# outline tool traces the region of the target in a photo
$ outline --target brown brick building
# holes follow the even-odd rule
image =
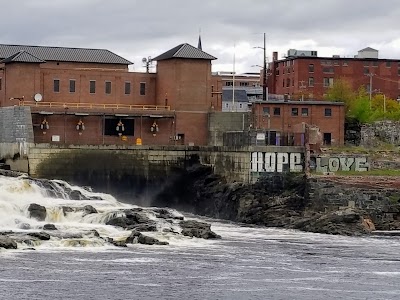
[[[267,85],[270,93],[289,95],[290,99],[322,99],[324,95],[335,80],[342,78],[349,82],[353,89],[357,90],[360,86],[364,86],[368,92],[378,91],[393,99],[400,99],[400,60],[392,59],[379,59],[377,50],[368,47],[359,51],[357,55],[353,58],[335,56],[331,57],[318,57],[316,51],[289,51],[285,59],[278,60],[278,54],[274,51],[273,60],[269,65]]]

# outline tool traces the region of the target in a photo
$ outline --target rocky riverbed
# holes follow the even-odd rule
[[[190,239],[194,238],[211,239],[217,239],[221,237],[213,232],[210,224],[192,219],[187,219],[180,213],[174,209],[153,207],[141,207],[120,203],[110,195],[95,193],[83,188],[72,186],[65,182],[53,180],[37,180],[27,176],[7,177],[0,175],[0,248],[11,249],[35,249],[39,247],[76,247],[113,245],[120,247],[126,247],[130,244],[168,245],[170,239]]]
[[[382,182],[382,179],[366,179],[364,186],[358,177],[356,184],[351,184],[351,179],[345,179],[341,183],[336,177],[328,178],[308,178],[303,174],[274,174],[262,177],[255,184],[229,183],[223,178],[212,173],[211,168],[200,165],[189,168],[184,176],[175,178],[154,200],[154,205],[164,205],[197,214],[251,224],[256,224],[265,226],[287,228],[320,233],[350,235],[360,235],[372,233],[376,230],[395,230],[400,229],[399,190],[395,184],[386,187],[384,192],[379,188],[379,184],[372,183],[373,180]]]

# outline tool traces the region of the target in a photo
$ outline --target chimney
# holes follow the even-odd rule
[[[278,60],[278,52],[274,51],[276,52],[273,52],[273,59],[271,60],[276,61]]]

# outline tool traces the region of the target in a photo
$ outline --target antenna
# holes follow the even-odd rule
[[[150,56],[149,55],[146,59],[146,57],[142,58],[142,62],[143,64],[146,68],[146,73],[150,73],[149,72],[150,67],[152,67],[152,62],[153,62]]]

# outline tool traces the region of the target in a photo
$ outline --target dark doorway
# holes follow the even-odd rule
[[[326,145],[331,145],[331,133],[324,133],[323,138],[323,144]]]

